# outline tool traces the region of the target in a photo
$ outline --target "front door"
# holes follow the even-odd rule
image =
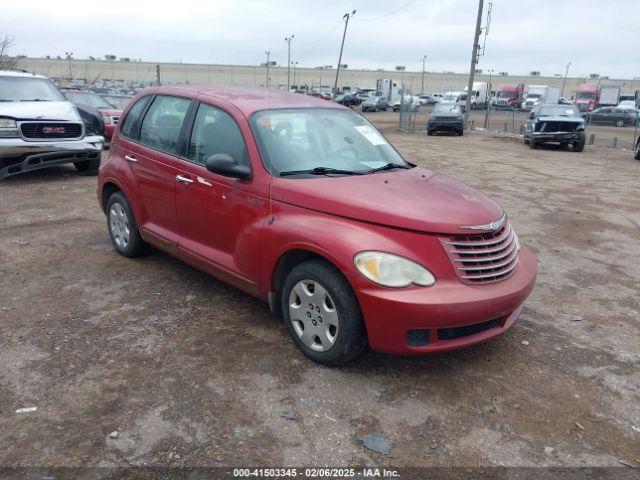
[[[206,104],[200,104],[196,113],[185,158],[181,159],[180,172],[181,179],[176,185],[176,206],[180,235],[178,247],[181,252],[192,258],[216,276],[250,291],[255,290],[258,273],[258,240],[254,230],[259,218],[265,218],[265,201],[252,194],[252,180],[245,181],[226,177],[209,172],[205,166],[207,158],[215,154],[224,153],[233,157],[236,162],[250,164],[246,144],[241,131],[233,117],[222,109]]]

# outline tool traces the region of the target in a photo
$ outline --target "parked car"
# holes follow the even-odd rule
[[[361,101],[355,93],[344,93],[337,96],[335,100],[338,103],[347,107],[356,106],[360,105]]]
[[[387,110],[388,106],[386,98],[379,96],[373,96],[375,97],[370,97],[365,100],[361,105],[362,110],[363,112],[372,111],[378,112],[382,110],[385,111]]]
[[[417,112],[419,108],[420,104],[419,103],[418,98],[411,95],[405,95],[404,100],[400,99],[395,101],[392,105],[392,111],[396,112],[400,111],[404,104],[404,108],[408,111],[413,112]]]
[[[85,105],[97,110],[101,113],[105,127],[105,139],[108,144],[110,142],[123,110],[116,108],[97,93],[89,91],[67,90],[63,90],[63,93],[68,100],[77,105]]]
[[[367,343],[372,349],[390,353],[416,355],[455,349],[485,341],[503,333],[516,321],[536,279],[536,260],[532,252],[521,245],[502,207],[494,200],[453,179],[406,161],[364,117],[345,107],[304,96],[255,88],[185,85],[158,87],[141,92],[130,104],[115,135],[108,162],[100,169],[97,193],[100,206],[104,209],[114,250],[128,258],[142,253],[146,242],[269,303],[274,312],[282,313],[289,336],[303,353],[319,363],[337,365],[358,356]]]
[[[0,71],[0,180],[16,174],[45,168],[50,166],[73,163],[78,171],[85,173],[95,173],[100,163],[100,156],[105,138],[88,130],[78,109],[66,99],[50,80],[43,76],[18,72]]]
[[[582,152],[586,143],[585,132],[585,121],[581,116],[578,107],[573,105],[543,104],[534,107],[529,115],[528,120],[524,123],[523,138],[524,143],[534,149],[541,144],[555,143],[564,146],[571,145],[574,152]]]
[[[622,127],[628,125],[635,125],[638,120],[638,115],[636,110],[613,107],[602,107],[590,112],[585,112],[583,115],[588,125],[589,124],[614,125],[618,127]]]
[[[442,102],[435,105],[427,123],[427,134],[432,135],[436,132],[443,131],[454,132],[462,136],[464,131],[463,122],[463,114],[456,103],[448,103]]]
[[[438,102],[440,100],[439,99],[431,95],[428,94],[418,95],[418,100],[420,105],[432,105]]]

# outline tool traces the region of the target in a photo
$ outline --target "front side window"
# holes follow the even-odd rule
[[[149,96],[146,96],[139,99],[129,110],[122,124],[121,129],[121,134],[126,137],[130,138],[134,138],[135,128],[146,105],[149,99]]]
[[[567,105],[546,105],[539,108],[539,116],[549,116],[576,117],[580,117],[580,112],[576,107]]]
[[[187,99],[178,97],[160,95],[155,98],[142,123],[140,133],[140,142],[154,148],[173,154],[178,154],[178,142],[185,117],[191,101]]]
[[[361,116],[349,110],[317,108],[301,108],[299,109],[276,109],[256,112],[251,118],[252,129],[259,144],[263,162],[268,171],[275,175],[280,175],[285,172],[302,171],[317,169],[325,170],[332,169],[355,174],[365,173],[388,166],[408,169],[409,166],[383,136]]]
[[[246,145],[240,129],[232,117],[222,110],[206,104],[200,104],[193,126],[189,147],[188,158],[196,163],[204,165],[209,157],[216,154],[229,154],[238,164],[248,164]]]

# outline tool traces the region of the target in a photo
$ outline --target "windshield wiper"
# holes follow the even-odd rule
[[[47,99],[43,99],[37,98],[35,99],[23,99],[19,101],[24,102],[47,102],[52,100]]]
[[[407,165],[392,163],[388,163],[383,166],[368,170],[366,173],[373,173],[386,170],[390,170],[395,168],[406,169],[412,168],[411,166]]]
[[[320,166],[312,169],[303,170],[299,170],[285,171],[280,173],[280,177],[287,176],[304,174],[315,175],[338,174],[349,175],[361,175],[364,173],[354,171],[337,169],[329,167]]]

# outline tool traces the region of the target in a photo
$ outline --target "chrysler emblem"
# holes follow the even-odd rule
[[[463,229],[480,230],[489,231],[493,231],[497,230],[503,226],[506,220],[506,214],[502,213],[504,214],[497,220],[488,224],[472,226],[459,226]]]

